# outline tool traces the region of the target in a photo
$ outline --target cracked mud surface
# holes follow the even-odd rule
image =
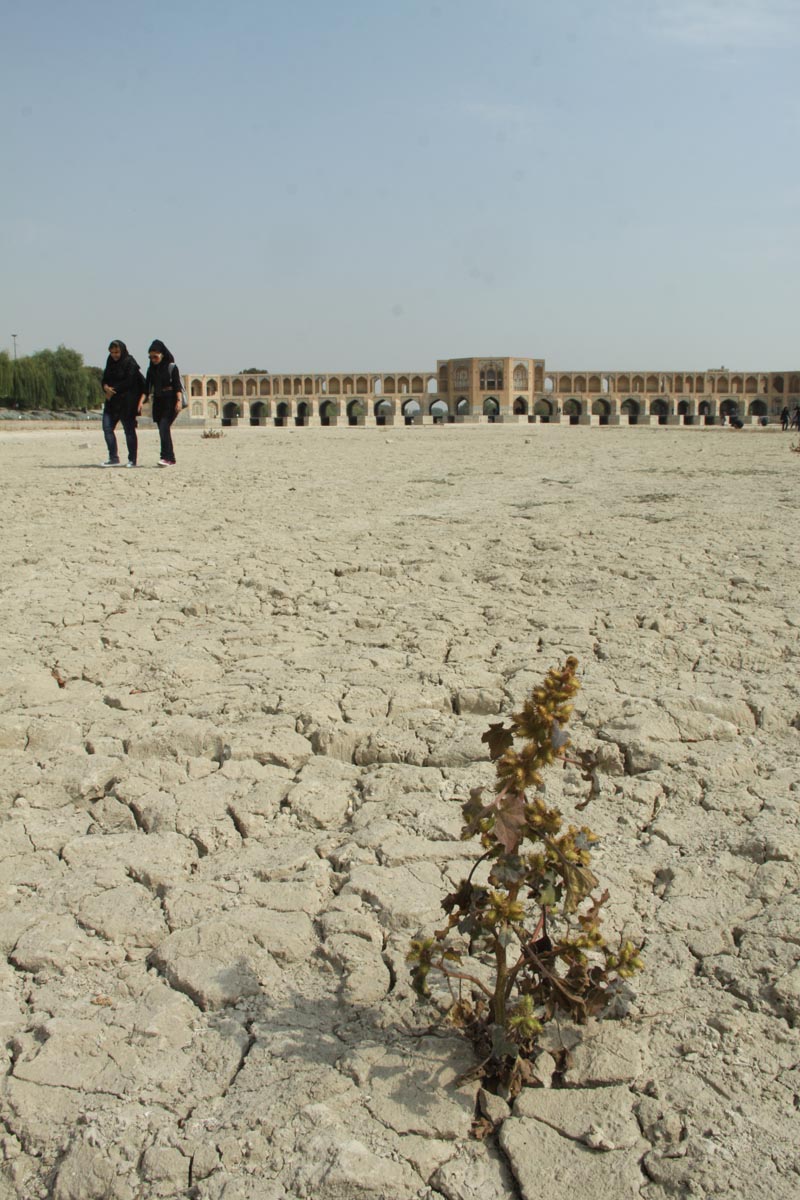
[[[800,1192],[798,1026],[800,1007],[800,698],[796,504],[799,464],[780,435],[710,431],[495,428],[474,429],[231,431],[219,442],[179,431],[177,470],[90,471],[103,452],[80,432],[0,436],[7,514],[2,550],[0,1023],[7,1056],[0,1088],[0,1196],[76,1200],[185,1196],[205,1200],[364,1200],[710,1196],[793,1198]],[[431,1013],[412,1004],[404,958],[409,935],[438,923],[440,901],[468,861],[455,796],[490,777],[479,736],[495,714],[507,712],[568,652],[580,657],[582,684],[573,738],[600,753],[603,793],[585,815],[601,838],[594,869],[611,894],[608,923],[647,943],[634,1008],[626,1020],[550,1032],[537,1068],[544,1087],[526,1090],[512,1106],[453,1082],[473,1064],[467,1045],[428,1030]],[[584,791],[579,778],[561,771],[547,785],[565,814]],[[496,1128],[484,1143],[468,1137],[477,1108]],[[142,460],[155,459],[153,433],[144,429]]]

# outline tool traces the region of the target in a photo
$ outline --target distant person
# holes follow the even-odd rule
[[[152,401],[152,419],[158,427],[160,436],[160,457],[158,465],[164,467],[175,465],[176,461],[171,433],[172,424],[183,408],[183,385],[178,368],[171,353],[162,341],[156,339],[151,344],[148,351],[150,363],[146,377],[146,390]]]
[[[800,431],[800,404],[795,409],[792,418],[791,423],[791,427]]]
[[[790,419],[790,410],[785,404],[781,412],[781,423],[782,431],[786,431],[789,429]]]
[[[118,423],[122,422],[127,448],[127,468],[136,467],[138,446],[137,432],[137,417],[141,414],[145,388],[143,377],[137,362],[129,353],[124,342],[117,339],[110,341],[108,358],[102,378],[102,386],[105,398],[102,420],[102,426],[109,457],[102,465],[106,467],[121,466],[115,430]]]

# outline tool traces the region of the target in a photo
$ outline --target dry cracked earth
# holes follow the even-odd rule
[[[1,890],[0,1022],[6,1054],[0,1094],[0,1196],[76,1200],[194,1197],[198,1200],[457,1200],[714,1197],[795,1199],[799,1193],[800,832],[797,522],[798,456],[772,431],[494,427],[383,430],[231,430],[218,442],[179,430],[177,469],[158,472],[153,432],[144,431],[141,469],[99,471],[100,435],[46,431],[0,437],[4,500],[0,728]],[[404,957],[411,934],[438,925],[441,899],[470,865],[471,845],[461,842],[459,797],[491,777],[479,735],[570,652],[582,663],[574,742],[600,753],[602,792],[584,815],[601,838],[593,866],[610,893],[609,927],[644,942],[646,966],[625,1019],[550,1030],[537,1063],[539,1082],[510,1104],[458,1079],[474,1064],[470,1048],[413,1000]],[[568,817],[586,787],[571,770],[552,773],[548,791]],[[477,1111],[494,1126],[483,1142],[469,1136]]]

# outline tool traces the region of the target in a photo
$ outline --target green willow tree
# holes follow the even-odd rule
[[[103,371],[99,368],[85,366],[80,353],[61,344],[56,350],[45,349],[13,361],[6,352],[0,353],[0,403],[24,410],[45,409],[69,411],[84,410],[100,406],[104,400],[100,381]]]

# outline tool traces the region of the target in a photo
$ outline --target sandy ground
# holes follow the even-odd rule
[[[800,959],[798,457],[775,432],[500,427],[381,430],[231,430],[218,442],[179,429],[177,469],[156,470],[156,439],[144,430],[139,470],[97,470],[104,448],[96,431],[0,435],[3,496],[0,757],[2,936],[0,1019],[8,1055],[0,1099],[1,1196],[86,1200],[170,1196],[233,1200],[341,1200],[734,1197],[794,1200],[800,1192],[798,1030]],[[437,926],[440,898],[463,873],[470,848],[459,842],[459,794],[489,777],[479,734],[569,652],[580,658],[583,683],[574,740],[601,751],[603,794],[585,814],[602,839],[593,865],[611,892],[610,926],[647,942],[637,999],[627,1019],[552,1033],[549,1049],[569,1048],[564,1086],[527,1090],[512,1107],[484,1096],[497,1130],[482,1144],[469,1138],[477,1085],[452,1086],[473,1059],[458,1038],[425,1033],[431,1014],[412,1003],[404,957],[410,934]],[[584,792],[571,772],[557,772],[548,786],[565,813]]]

